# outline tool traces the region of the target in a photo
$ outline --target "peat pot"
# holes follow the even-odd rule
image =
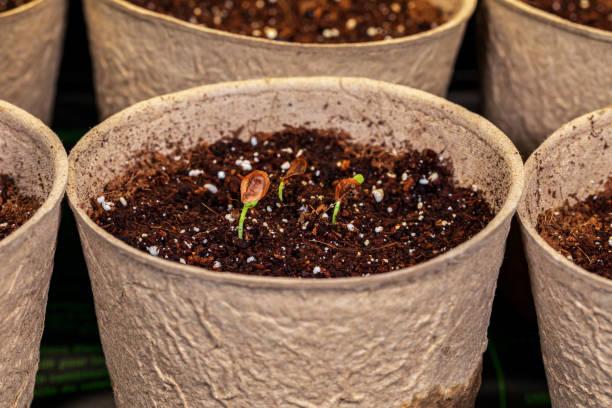
[[[612,174],[612,107],[580,117],[561,127],[535,151],[526,163],[526,188],[518,211],[529,265],[533,293],[537,312],[541,344],[552,403],[556,407],[612,407],[612,287],[612,281],[585,270],[558,253],[542,239],[535,229],[538,215],[548,209],[562,206],[567,199],[571,204],[603,189],[603,184]]]
[[[55,89],[61,56],[68,2],[67,0],[34,0],[29,3],[8,11],[0,13],[0,98],[21,107],[48,124],[51,120],[55,95]]]
[[[366,79],[319,77],[234,82],[201,87],[148,100],[120,112],[90,131],[71,152],[68,198],[75,213],[90,274],[102,342],[118,407],[172,406],[241,407],[340,407],[349,403],[365,407],[472,407],[480,384],[480,372],[492,302],[508,229],[522,189],[522,163],[518,152],[503,133],[482,118],[440,98],[418,90]],[[401,150],[409,144],[417,150],[432,148],[453,161],[460,184],[483,186],[485,197],[498,213],[488,226],[469,241],[436,258],[414,267],[376,276],[323,280],[259,277],[217,272],[170,262],[128,246],[99,227],[87,215],[91,197],[100,193],[105,184],[121,173],[125,166],[138,160],[142,149],[168,154],[174,149],[168,143],[178,143],[186,150],[201,141],[212,141],[231,130],[247,141],[251,132],[280,130],[284,124],[348,131],[356,142]]]
[[[84,0],[92,56],[98,107],[102,117],[106,117],[134,103],[159,95],[205,84],[268,77],[332,75],[367,77],[407,85],[445,96],[466,24],[475,9],[476,0],[432,0],[437,5],[450,15],[449,21],[432,30],[398,39],[365,43],[332,45],[289,43],[234,34],[193,24],[136,6],[124,0]]]
[[[41,122],[24,111],[0,100],[0,173],[12,176],[22,194],[37,197],[43,204],[26,223],[0,241],[0,407],[21,408],[30,406],[39,359],[39,346],[43,330],[49,283],[52,271],[60,213],[60,206],[67,180],[68,166],[66,154],[57,136]]]
[[[563,124],[581,115],[612,103],[612,80],[609,73],[612,62],[612,33],[572,22],[526,4],[519,0],[484,0],[481,6],[480,20],[481,66],[483,73],[484,114],[513,140],[525,158],[549,135]]]

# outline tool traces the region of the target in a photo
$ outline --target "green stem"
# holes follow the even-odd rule
[[[283,201],[283,191],[285,184],[282,180],[281,182],[278,189],[278,196],[281,202]]]
[[[243,237],[244,227],[244,223],[247,213],[250,208],[255,206],[258,202],[256,201],[254,202],[244,204],[239,221],[238,234],[239,239],[244,239]]]
[[[332,226],[335,226],[336,222],[336,218],[338,214],[340,209],[341,201],[339,200],[337,201],[336,201],[333,213],[332,220]]]

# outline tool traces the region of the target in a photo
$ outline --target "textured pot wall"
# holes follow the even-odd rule
[[[38,120],[21,110],[0,100],[0,173],[9,174],[14,178],[22,191],[36,196],[45,202],[29,221],[0,242],[0,407],[20,408],[29,407],[33,396],[34,382],[39,360],[39,346],[43,329],[49,282],[52,270],[61,203],[67,178],[67,158],[59,139]]]
[[[554,407],[612,407],[612,295],[612,282],[580,268],[552,249],[536,232],[537,216],[545,210],[562,205],[567,200],[573,203],[601,190],[605,181],[612,173],[612,107],[608,109],[584,116],[564,126],[552,135],[529,159],[526,165],[526,183],[524,195],[519,208],[520,218],[529,265],[533,293],[536,305],[542,350],[552,402]]]
[[[495,286],[509,224],[522,187],[522,165],[518,152],[503,134],[483,119],[441,99],[419,91],[368,80],[319,78],[258,81],[207,86],[143,102],[114,116],[89,132],[71,152],[68,197],[76,216],[93,287],[100,332],[118,407],[172,406],[247,407],[343,407],[472,407],[480,384],[480,369]],[[475,184],[490,192],[487,196],[500,215],[478,237],[445,255],[413,269],[372,277],[321,281],[252,277],[214,272],[164,261],[129,247],[94,225],[86,214],[90,197],[100,193],[104,184],[123,171],[126,164],[137,161],[143,148],[169,154],[168,142],[178,142],[186,149],[203,140],[212,141],[234,129],[245,140],[251,132],[278,130],[282,124],[345,129],[358,141],[403,150],[410,144],[419,149],[431,147],[453,158],[461,183]]]
[[[609,73],[612,62],[612,33],[574,24],[524,4],[518,0],[483,0],[480,12],[480,42],[482,53],[484,108],[485,116],[498,126],[515,142],[522,154],[526,157],[549,135],[563,124],[576,117],[612,103],[612,78]]]
[[[20,107],[47,123],[51,120],[55,95],[55,89],[61,56],[68,0],[36,0],[21,7],[0,14],[0,98]]]
[[[200,27],[137,7],[123,0],[84,0],[93,63],[98,106],[103,118],[134,103],[159,95],[205,84],[264,77],[307,76],[323,75],[368,77],[411,86],[441,95],[446,93],[458,49],[464,33],[466,22],[475,7],[475,0],[437,0],[441,7],[454,15],[450,22],[429,32],[399,40],[361,45],[327,46],[289,44],[235,35]]]

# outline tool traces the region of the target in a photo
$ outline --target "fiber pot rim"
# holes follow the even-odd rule
[[[523,230],[530,238],[534,240],[539,247],[559,266],[559,269],[571,270],[574,276],[598,285],[602,285],[612,292],[612,280],[588,271],[568,259],[558,252],[543,239],[532,224],[525,212],[526,208],[524,204],[525,197],[524,195],[518,208],[518,218]],[[610,106],[585,114],[563,125],[544,141],[530,156],[525,164],[525,182],[532,177],[536,177],[536,161],[535,157],[538,152],[547,150],[551,147],[554,147],[562,139],[572,137],[572,131],[575,126],[579,128],[590,123],[590,119],[595,114],[603,112],[612,112],[612,104]]]
[[[61,142],[56,134],[40,120],[24,110],[0,99],[0,121],[3,116],[7,116],[17,123],[21,125],[29,132],[32,137],[41,141],[49,147],[55,157],[52,157],[54,174],[52,186],[49,193],[40,207],[25,223],[0,241],[0,252],[2,252],[14,244],[21,242],[27,239],[30,232],[52,211],[59,201],[63,199],[68,177],[68,158],[65,150]]]
[[[584,37],[605,42],[612,42],[612,32],[597,28],[581,24],[575,23],[551,13],[544,11],[525,3],[520,0],[491,0],[511,10],[521,14],[538,22],[557,28],[571,32]]]
[[[145,20],[163,22],[178,29],[206,35],[213,35],[218,37],[222,40],[237,43],[249,42],[251,46],[282,50],[287,50],[303,48],[310,49],[338,49],[342,50],[356,48],[382,48],[383,50],[389,46],[401,45],[405,43],[418,43],[427,41],[432,37],[439,37],[450,33],[452,29],[467,21],[475,11],[477,0],[460,0],[460,5],[448,21],[435,28],[419,33],[389,40],[355,43],[324,44],[314,43],[283,42],[233,33],[201,26],[170,16],[149,10],[135,5],[125,0],[93,0],[106,3],[131,17]]]
[[[6,17],[7,18],[20,13],[28,11],[36,7],[47,0],[34,0],[30,2],[4,12],[0,12],[0,20]]]
[[[106,241],[117,251],[135,259],[143,265],[148,265],[176,275],[241,286],[306,290],[343,290],[370,289],[395,283],[407,279],[414,279],[447,263],[465,251],[470,251],[485,244],[487,239],[495,233],[516,210],[522,192],[524,177],[522,160],[515,146],[499,129],[485,119],[440,97],[412,88],[364,78],[312,77],[296,77],[292,78],[259,79],[207,85],[156,97],[138,103],[111,116],[85,134],[72,150],[69,156],[69,173],[66,196],[75,215],[86,227]],[[264,88],[273,89],[331,89],[356,87],[369,88],[402,99],[418,99],[421,103],[445,112],[450,118],[472,130],[498,153],[507,166],[510,180],[510,185],[502,206],[486,227],[470,239],[445,253],[415,266],[372,276],[336,278],[324,280],[253,276],[229,272],[219,272],[158,258],[130,246],[98,226],[77,203],[75,174],[74,169],[78,157],[98,135],[105,134],[130,119],[131,114],[146,108],[168,104],[177,99],[182,101],[199,100],[204,95],[211,97],[253,91]]]

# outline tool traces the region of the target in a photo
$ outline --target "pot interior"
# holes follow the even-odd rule
[[[446,16],[451,17],[455,15],[459,10],[464,1],[460,0],[428,0],[431,4],[439,8],[443,11]]]
[[[452,160],[457,181],[464,186],[475,185],[485,193],[485,197],[495,211],[499,211],[507,197],[513,182],[511,154],[519,155],[500,132],[483,119],[441,99],[422,92],[374,81],[354,79],[315,78],[317,79],[262,80],[208,86],[157,98],[138,104],[112,117],[91,131],[72,152],[71,161],[70,194],[74,204],[85,210],[91,205],[90,198],[100,193],[108,182],[122,173],[126,167],[140,160],[142,150],[171,154],[177,146],[187,149],[203,141],[212,142],[223,136],[236,135],[246,141],[253,132],[281,130],[284,124],[323,129],[340,129],[349,133],[355,142],[383,146],[390,151],[400,151],[410,146],[418,150],[429,148]]]
[[[56,153],[45,138],[41,136],[43,124],[39,122],[33,126],[31,118],[24,111],[16,111],[0,101],[0,174],[6,174],[12,177],[22,194],[36,197],[41,202],[47,199],[52,189],[57,170],[54,161]]]
[[[525,187],[519,210],[523,222],[535,228],[539,214],[549,209],[563,206],[566,201],[571,205],[603,189],[608,178],[612,176],[612,107],[579,118],[557,130],[540,148],[535,151],[526,163],[525,172]]]

